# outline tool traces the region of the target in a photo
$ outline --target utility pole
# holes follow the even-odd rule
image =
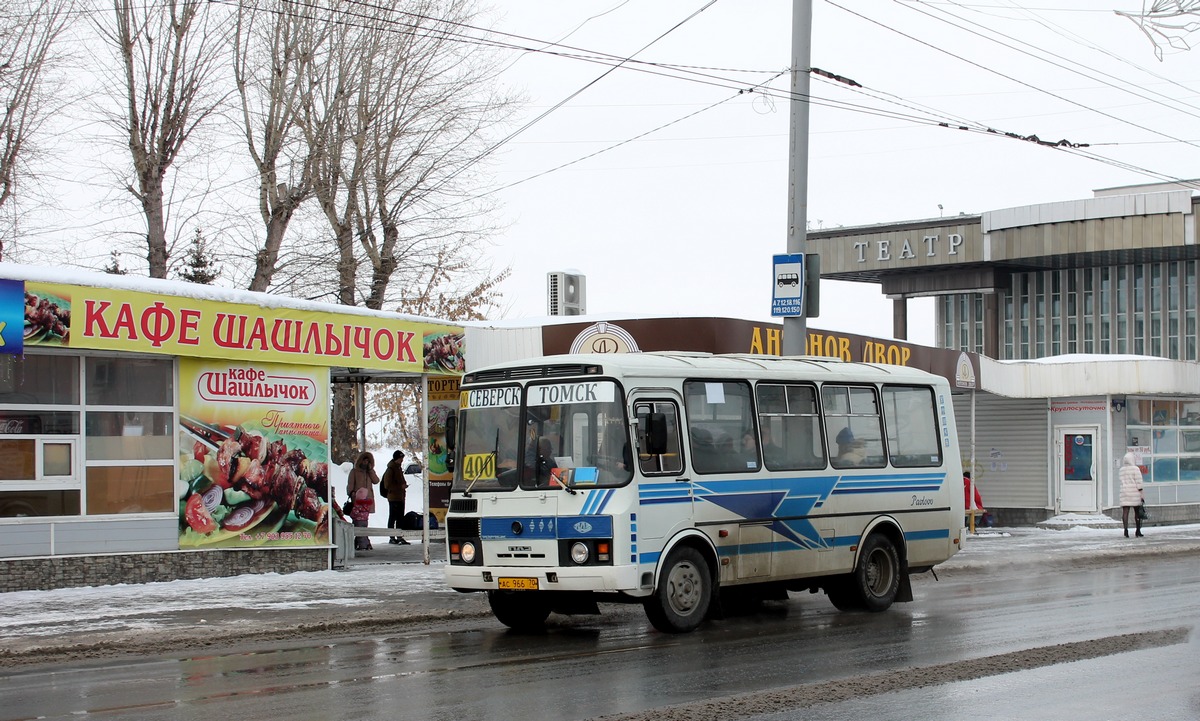
[[[812,0],[793,0],[792,19],[792,47],[789,182],[789,206],[787,248],[788,254],[805,254],[806,247],[809,128]],[[802,315],[795,317],[784,317],[781,349],[784,356],[805,354],[807,343],[806,316]]]

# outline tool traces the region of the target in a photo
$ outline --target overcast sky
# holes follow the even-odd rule
[[[551,110],[502,147],[494,168],[500,191],[507,228],[492,248],[497,263],[513,265],[513,277],[505,286],[509,317],[543,315],[547,271],[574,269],[586,275],[588,312],[692,314],[770,320],[771,255],[786,251],[789,116],[787,68],[791,57],[791,3],[783,0],[524,0],[500,4],[496,27],[525,39],[531,49],[556,40],[569,49],[515,54],[504,76],[530,102],[520,126]],[[946,1],[813,2],[812,66],[861,84],[861,88],[813,79],[808,214],[812,229],[900,221],[1091,197],[1094,189],[1200,176],[1200,52],[1166,47],[1162,62],[1141,28],[1112,10],[1139,10],[1141,3],[1130,0]],[[875,285],[826,283],[817,328],[891,336],[891,305]],[[932,301],[910,301],[910,340],[933,343]],[[938,128],[938,121],[1090,145],[1086,148],[1047,147],[994,134]],[[565,55],[612,56],[640,61],[618,67]],[[762,83],[766,92],[740,92]]]
[[[587,277],[587,308],[590,313],[719,316],[771,321],[772,255],[787,251],[791,2],[784,0],[490,0],[494,7],[479,23],[497,29],[488,39],[524,48],[501,50],[504,86],[527,100],[478,189],[497,198],[501,231],[485,250],[484,265],[512,267],[512,278],[502,286],[507,320],[546,315],[546,272],[574,269]],[[1161,62],[1143,29],[1112,10],[1138,11],[1141,0],[1035,0],[1023,8],[1009,0],[965,2],[901,0],[813,0],[812,66],[862,86],[813,77],[807,205],[811,228],[824,228],[922,219],[1091,197],[1094,189],[1200,176],[1200,52],[1188,49],[1189,37],[1171,31]],[[114,236],[138,240],[142,221],[112,172],[128,164],[119,144],[90,142],[69,154],[59,149],[64,168],[86,154],[85,170],[50,172],[45,230],[21,229],[27,244],[58,248],[52,235],[98,246],[70,250],[72,261],[98,269],[107,263]],[[815,328],[890,337],[893,309],[876,285],[826,282]],[[214,161],[199,150],[187,172],[203,177],[234,178],[226,185],[254,189],[252,172],[227,168],[238,141],[219,137]],[[910,340],[934,343],[932,299],[910,300]],[[101,134],[92,116],[81,111],[55,120],[62,142]],[[1049,147],[1003,134],[1080,144],[1086,148]],[[126,248],[125,267],[138,267],[145,250]],[[488,38],[483,28],[468,28],[464,35]]]

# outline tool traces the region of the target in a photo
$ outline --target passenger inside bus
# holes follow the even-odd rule
[[[765,424],[760,427],[760,431],[762,442],[762,451],[765,463],[768,469],[779,469],[785,466],[786,460],[783,448],[773,442],[770,426]]]
[[[751,470],[757,469],[758,465],[758,446],[754,434],[752,430],[748,430],[743,434],[742,449],[743,460],[746,469]]]
[[[496,476],[498,484],[503,488],[514,489],[518,486],[520,470],[514,455],[510,449],[501,449],[496,467]]]
[[[857,466],[863,464],[866,456],[865,443],[860,440],[856,439],[850,427],[846,426],[837,434],[836,441],[838,445],[837,467]]]

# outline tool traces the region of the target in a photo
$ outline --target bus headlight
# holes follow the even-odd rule
[[[462,544],[460,551],[461,560],[466,564],[473,564],[476,557],[476,548],[474,542],[467,541]]]
[[[578,565],[583,565],[588,561],[589,555],[589,549],[586,543],[578,541],[571,546],[570,553],[572,561]]]

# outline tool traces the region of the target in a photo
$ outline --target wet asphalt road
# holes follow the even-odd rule
[[[939,583],[922,576],[915,585],[917,600],[881,614],[839,614],[822,596],[798,595],[753,615],[709,623],[693,634],[672,637],[652,631],[638,607],[605,607],[601,617],[555,617],[545,633],[520,636],[489,619],[469,619],[401,632],[385,638],[339,639],[320,645],[176,658],[124,659],[15,670],[0,676],[0,719],[342,719],[586,719],[613,714],[635,719],[958,719],[975,716],[1012,719],[1200,719],[1198,644],[1192,628],[1200,618],[1200,567],[1191,556],[1173,556],[1055,570],[1003,567],[985,573],[945,574]],[[943,684],[959,666],[970,670],[965,679]],[[1144,648],[1130,651],[1136,638],[1151,639]]]

